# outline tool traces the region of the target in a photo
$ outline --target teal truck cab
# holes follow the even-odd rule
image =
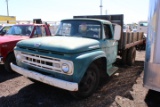
[[[17,43],[16,47],[14,48],[14,52],[16,57],[17,65],[11,63],[11,66],[14,71],[23,75],[31,79],[35,80],[60,88],[70,91],[73,96],[77,98],[85,98],[91,95],[96,89],[100,81],[101,76],[104,75],[111,76],[118,68],[113,66],[113,64],[116,60],[117,54],[121,54],[124,51],[127,55],[131,55],[130,61],[134,61],[135,57],[135,47],[136,43],[133,43],[129,48],[129,43],[127,46],[127,41],[124,47],[120,49],[118,43],[121,37],[121,26],[117,24],[114,24],[109,21],[100,19],[82,18],[75,18],[73,19],[62,20],[55,36],[52,37],[36,38],[28,40],[23,40]],[[119,18],[122,18],[121,14]]]

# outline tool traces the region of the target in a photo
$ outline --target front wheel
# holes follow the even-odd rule
[[[7,72],[13,73],[13,70],[11,68],[10,63],[13,62],[11,63],[16,64],[16,61],[14,53],[10,53],[7,57],[4,65]]]
[[[97,66],[94,64],[92,64],[88,69],[84,76],[83,77],[80,83],[79,84],[79,90],[74,92],[71,92],[71,93],[74,97],[78,99],[82,99],[88,97],[93,94],[93,92],[97,89],[99,82],[100,76]]]

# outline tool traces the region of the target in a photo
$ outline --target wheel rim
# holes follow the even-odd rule
[[[88,93],[91,89],[92,91],[92,89],[96,83],[97,77],[95,72],[93,69],[91,72],[91,70],[87,72],[84,76],[79,86],[79,91],[82,93]]]

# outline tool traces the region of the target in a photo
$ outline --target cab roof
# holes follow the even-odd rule
[[[12,26],[16,24],[14,24],[1,24],[0,26]]]
[[[100,22],[104,24],[113,24],[111,22],[107,20],[99,19],[87,18],[75,18],[71,19],[65,19],[61,21],[74,20],[76,21],[77,20],[92,21],[96,21]]]
[[[33,24],[15,24],[15,25],[28,26],[28,25],[35,26],[42,26],[46,24],[37,24],[31,23]]]

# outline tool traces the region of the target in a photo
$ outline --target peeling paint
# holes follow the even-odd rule
[[[20,74],[23,74],[25,76],[36,80],[50,85],[53,86],[64,89],[70,91],[78,91],[78,83],[71,82],[62,80],[52,77],[47,76],[33,71],[22,68],[11,63],[10,65],[11,65],[12,70],[14,70],[16,72]]]

